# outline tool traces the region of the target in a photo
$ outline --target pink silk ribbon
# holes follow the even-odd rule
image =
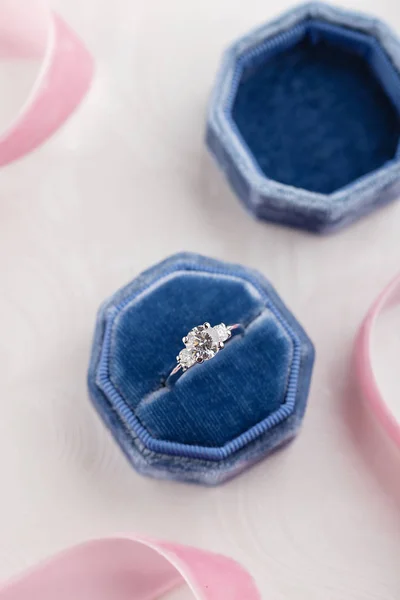
[[[364,320],[358,335],[355,348],[355,363],[357,376],[363,396],[378,419],[389,435],[396,444],[400,447],[400,423],[395,416],[380,389],[377,380],[372,359],[371,350],[374,332],[381,315],[385,310],[396,304],[400,304],[400,275],[398,275],[381,293],[372,306]]]
[[[20,158],[35,149],[57,130],[76,108],[89,88],[93,72],[93,59],[73,30],[58,16],[52,13],[41,0],[0,0],[0,63],[7,66],[10,72],[10,86],[15,85],[15,72],[22,65],[38,64],[37,74],[27,98],[11,121],[0,133],[0,167]]]
[[[179,599],[216,600],[260,600],[260,596],[250,575],[237,563],[229,558],[206,551],[173,543],[135,536],[123,536],[90,541],[71,548],[54,557],[23,575],[0,587],[0,600],[155,600],[164,597],[168,598],[168,592],[181,588]]]

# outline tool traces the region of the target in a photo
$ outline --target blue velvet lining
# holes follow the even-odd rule
[[[207,275],[199,273],[180,273],[161,282],[148,293],[137,299],[124,310],[115,325],[110,360],[110,374],[113,382],[149,433],[155,438],[194,445],[221,446],[249,429],[278,409],[284,403],[292,353],[292,342],[270,311],[266,310],[265,303],[257,292],[237,278]],[[183,345],[181,339],[191,327],[206,320],[214,324],[221,322],[243,324],[246,328],[245,336],[232,339],[215,359],[195,367],[180,377],[171,388],[162,384],[176,363],[175,356]]]
[[[294,406],[300,357],[299,344],[294,333],[272,305],[261,288],[237,276],[187,270],[175,272],[163,277],[148,288],[128,299],[111,311],[104,336],[103,349],[98,370],[97,382],[114,404],[114,408],[131,423],[147,447],[160,451],[159,444],[178,445],[177,452],[183,452],[182,445],[192,449],[195,455],[203,455],[199,448],[203,448],[209,459],[226,456],[291,414]],[[166,386],[167,375],[176,363],[176,355],[182,346],[181,338],[193,326],[206,320],[211,322],[242,323],[245,328],[244,334],[233,338],[213,360],[196,366],[181,376],[173,386]]]
[[[395,158],[400,136],[400,78],[381,48],[371,36],[351,29],[315,20],[308,20],[252,49],[239,60],[232,105],[227,108],[243,139],[249,148],[260,170],[269,178],[282,183],[320,193],[329,194],[374,171]]]

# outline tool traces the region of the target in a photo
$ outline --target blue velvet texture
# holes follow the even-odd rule
[[[337,36],[328,38],[318,22],[311,22],[304,30],[304,37],[292,46],[265,58],[265,62],[243,74],[233,107],[233,118],[263,173],[268,177],[282,183],[325,194],[329,194],[383,165],[395,157],[400,135],[399,114],[365,59],[354,48],[341,47],[340,28],[336,28]],[[362,52],[362,41],[357,40]],[[335,28],[330,27],[331,36]]]
[[[375,18],[316,2],[299,6],[237,41],[225,54],[210,103],[207,127],[207,144],[237,195],[252,214],[259,218],[315,232],[328,233],[346,226],[398,197],[400,186],[400,42],[386,25]]]
[[[103,305],[98,318],[89,375],[89,389],[95,405],[132,463],[140,472],[155,476],[211,484],[218,483],[234,475],[292,437],[299,427],[305,408],[313,360],[313,347],[301,327],[284,306],[268,283],[259,275],[246,269],[194,255],[183,254],[172,257],[143,274]],[[242,323],[244,332],[231,339],[215,358],[191,369],[170,386],[166,381],[169,373],[176,363],[176,356],[182,346],[181,338],[195,325],[207,321],[213,323]]]
[[[161,282],[151,293],[128,305],[119,319],[114,335],[110,371],[112,380],[140,421],[153,437],[186,444],[206,446],[221,446],[249,429],[277,409],[285,400],[292,347],[289,337],[273,316],[266,310],[261,298],[239,280],[221,276],[213,285],[209,284],[210,275],[198,273],[189,275],[185,272]],[[233,338],[215,359],[195,367],[178,379],[172,387],[165,387],[165,379],[176,363],[175,357],[182,346],[182,337],[194,326],[207,320],[213,324],[221,323],[240,323],[246,326],[245,335]],[[162,342],[154,349],[154,341],[162,335]]]

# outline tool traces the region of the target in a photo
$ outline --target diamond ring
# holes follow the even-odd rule
[[[182,339],[185,346],[180,352],[177,357],[177,364],[171,373],[169,377],[176,375],[181,370],[184,372],[196,364],[202,363],[213,358],[219,351],[223,349],[225,344],[232,336],[232,332],[240,328],[239,324],[227,326],[223,323],[212,327],[209,322],[203,324],[195,327]]]

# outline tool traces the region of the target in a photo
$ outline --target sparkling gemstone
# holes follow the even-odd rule
[[[185,347],[179,354],[178,361],[184,370],[188,369],[196,363],[200,363],[208,360],[214,357],[219,351],[225,341],[231,337],[231,331],[222,323],[212,328],[208,323],[206,323],[192,329],[184,339]]]
[[[218,344],[219,340],[218,335],[214,328],[207,328],[202,325],[191,330],[188,335],[188,340],[186,344],[187,349],[191,351],[196,362],[200,362],[211,359],[219,351]]]
[[[185,369],[189,368],[194,365],[196,361],[189,349],[184,348],[179,354],[179,362],[182,366]]]
[[[222,323],[212,328],[216,330],[218,337],[218,338],[220,342],[224,342],[227,340],[231,337],[231,333],[229,329],[227,328],[225,324]]]

